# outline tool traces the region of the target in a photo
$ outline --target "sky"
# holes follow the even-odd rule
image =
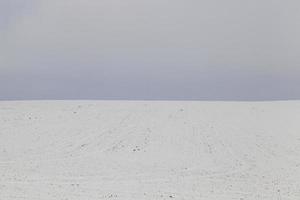
[[[300,2],[296,0],[150,0],[34,0],[0,0],[0,100],[78,99],[169,100],[244,100],[248,101],[300,99]]]

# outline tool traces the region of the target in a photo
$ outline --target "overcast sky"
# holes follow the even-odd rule
[[[0,100],[19,99],[125,99],[214,100],[265,100],[300,99],[300,1],[294,0],[130,0],[0,0]]]

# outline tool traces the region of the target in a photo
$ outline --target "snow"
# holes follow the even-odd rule
[[[23,199],[28,200],[72,200],[82,199],[86,200],[105,199],[136,200],[172,199],[187,200],[248,200],[252,199],[275,200],[300,200],[300,101],[251,102],[141,101],[2,101],[0,107],[0,200],[9,200]]]

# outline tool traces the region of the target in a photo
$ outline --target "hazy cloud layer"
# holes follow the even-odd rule
[[[290,0],[284,1],[275,0],[251,1],[227,0],[223,1],[211,0],[153,0],[149,1],[131,0],[89,0],[39,0],[2,0],[0,6],[0,99],[170,99],[243,100],[300,99],[300,23],[299,2]]]

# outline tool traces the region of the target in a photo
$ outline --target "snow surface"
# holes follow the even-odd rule
[[[250,199],[275,200],[300,200],[300,101],[264,102],[205,102],[131,101],[30,101],[10,102],[0,102],[0,200],[24,199],[29,200],[71,200],[75,199],[90,200],[108,199],[137,200],[173,199],[186,200],[246,200]]]

